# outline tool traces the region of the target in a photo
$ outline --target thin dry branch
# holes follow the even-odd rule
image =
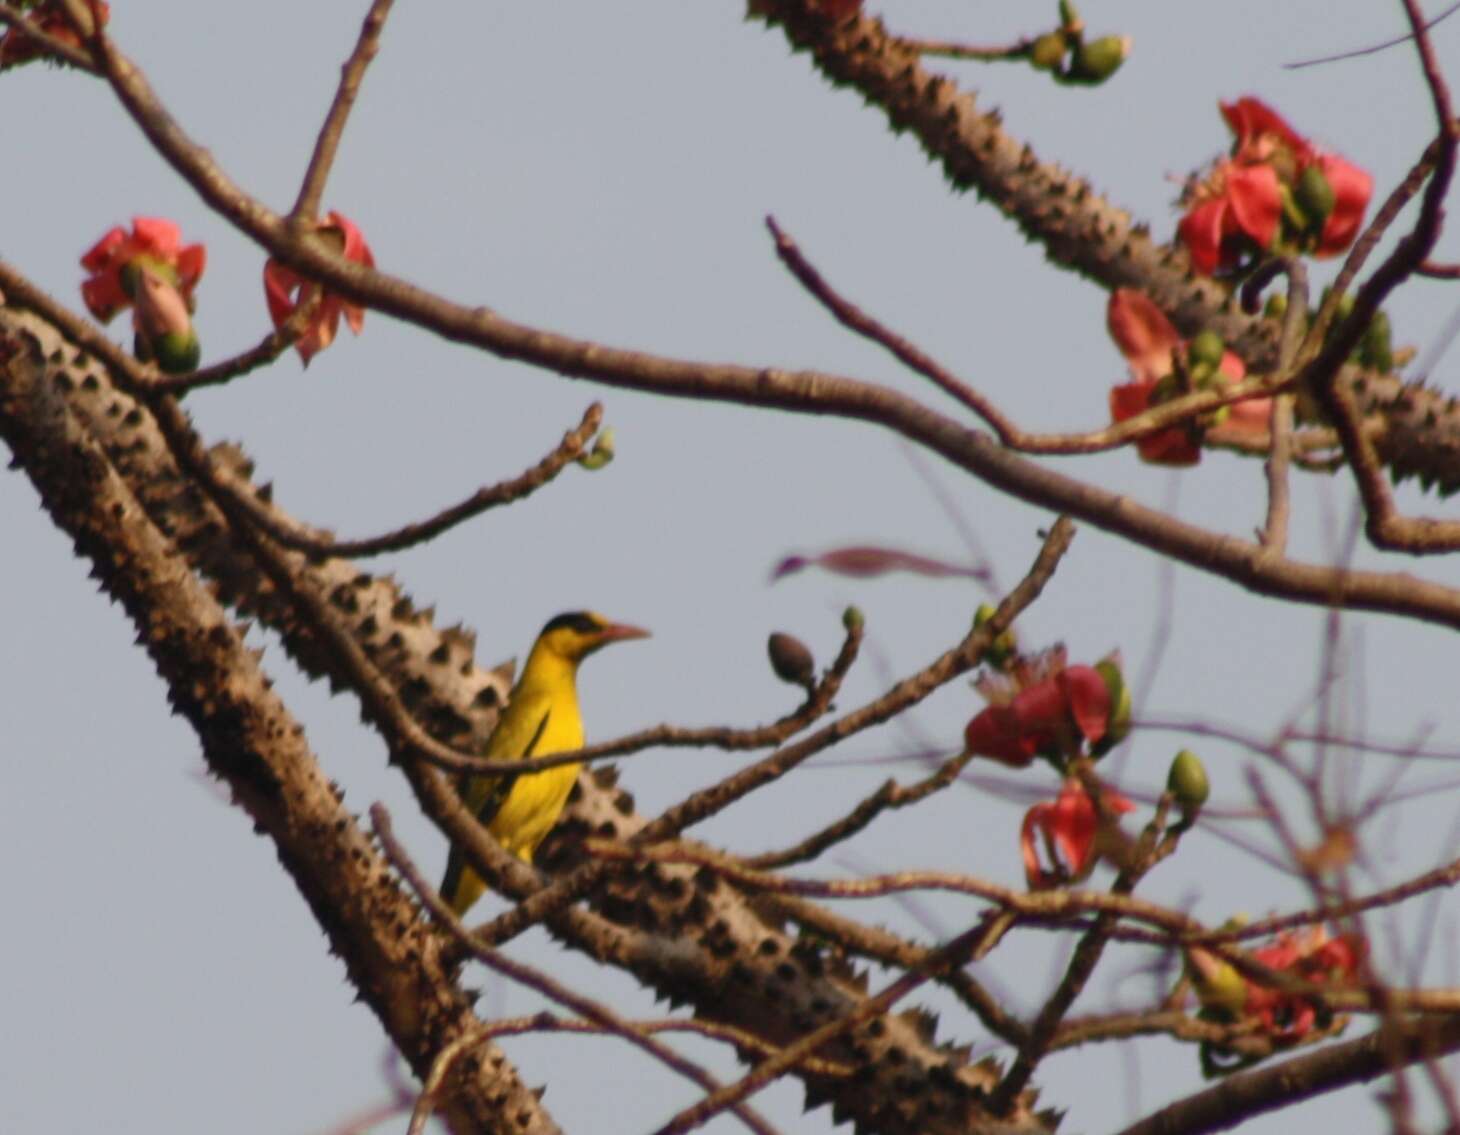
[[[556,447],[532,467],[511,479],[477,489],[472,495],[426,518],[373,537],[343,540],[296,523],[285,523],[242,492],[236,494],[237,503],[247,511],[251,520],[281,546],[305,553],[316,560],[329,557],[366,558],[420,545],[489,510],[522,500],[547,484],[580,457],[602,421],[602,404],[594,402],[587,408],[579,425],[568,431]]]
[[[366,70],[378,52],[380,39],[394,0],[374,0],[364,20],[353,52],[342,68],[340,81],[330,108],[318,134],[313,152],[290,216],[291,222],[305,227],[313,224],[347,122]]]

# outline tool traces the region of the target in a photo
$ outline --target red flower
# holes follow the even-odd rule
[[[1132,418],[1180,393],[1173,383],[1162,382],[1174,372],[1174,356],[1189,349],[1160,308],[1140,291],[1121,287],[1112,291],[1107,307],[1107,326],[1136,381],[1111,387],[1108,402],[1113,423]],[[1136,448],[1143,461],[1184,467],[1198,463],[1201,456],[1197,438],[1187,426],[1174,426],[1137,439]],[[1241,431],[1266,430],[1271,399],[1254,397],[1230,406],[1225,427]],[[1229,350],[1223,350],[1213,378],[1222,382],[1239,381],[1245,377],[1245,367],[1240,358]],[[1197,365],[1187,356],[1188,368],[1196,379]]]
[[[1252,952],[1253,959],[1270,968],[1318,985],[1353,980],[1366,954],[1366,946],[1363,940],[1351,935],[1330,938],[1324,927],[1314,927],[1304,933],[1281,934],[1271,943]],[[1285,1041],[1295,1041],[1306,1035],[1315,1024],[1316,1012],[1313,1001],[1298,994],[1283,992],[1248,979],[1243,1015],[1257,1018],[1270,1035]]]
[[[1191,185],[1182,202],[1188,208],[1177,229],[1197,271],[1207,274],[1239,268],[1253,255],[1275,250],[1310,251],[1319,256],[1334,255],[1348,246],[1356,235],[1373,189],[1371,176],[1339,156],[1321,151],[1263,102],[1250,96],[1218,106],[1235,136],[1230,157],[1216,163],[1204,181]]]
[[[336,335],[342,313],[354,334],[359,334],[364,321],[364,308],[328,291],[320,295],[315,311],[294,344],[306,366],[312,356],[330,345]],[[310,281],[285,264],[271,258],[264,267],[264,284],[270,316],[277,328],[287,321],[297,308]],[[339,242],[340,251],[346,260],[374,268],[373,255],[358,228],[341,214],[331,211],[317,227],[317,231]]]
[[[133,303],[138,269],[145,266],[177,289],[191,311],[194,304],[193,291],[206,266],[206,250],[200,243],[182,247],[180,229],[174,222],[162,218],[134,217],[131,234],[119,226],[110,230],[81,259],[80,264],[91,274],[83,283],[81,289],[84,301],[94,316],[107,323],[121,310]]]
[[[82,42],[58,0],[46,0],[26,13],[31,23],[41,31],[74,47],[82,47]],[[22,29],[12,26],[0,35],[0,69],[48,56],[50,52],[46,47],[26,35]],[[100,12],[101,23],[104,27],[109,19],[109,5],[99,1],[93,8]]]
[[[1034,805],[1025,816],[1021,830],[1021,850],[1029,887],[1036,889],[1057,885],[1068,880],[1080,878],[1093,867],[1101,812],[1080,778],[1072,777],[1065,780],[1057,800]],[[1102,804],[1106,814],[1117,815],[1134,810],[1135,804],[1112,789],[1102,789]],[[1047,870],[1041,864],[1037,843],[1038,835],[1043,835],[1046,850],[1051,860],[1051,869]]]
[[[1270,250],[1278,233],[1282,207],[1282,200],[1277,173],[1268,165],[1242,166],[1232,162],[1224,162],[1216,166],[1206,182],[1196,187],[1193,197],[1196,203],[1180,222],[1177,231],[1187,247],[1195,270],[1209,276],[1219,268],[1235,267],[1253,244],[1260,251]]]
[[[1016,767],[1028,766],[1039,753],[1075,755],[1083,741],[1094,745],[1105,737],[1110,727],[1112,699],[1106,680],[1094,666],[1066,666],[1063,648],[1056,648],[1037,658],[1021,662],[1011,676],[993,674],[982,677],[976,685],[991,703],[968,723],[964,734],[967,751]]]

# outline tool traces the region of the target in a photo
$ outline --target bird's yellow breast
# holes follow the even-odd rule
[[[576,779],[580,764],[571,764],[517,777],[489,824],[490,833],[504,848],[528,862],[559,816]],[[502,755],[521,756],[531,744],[531,756],[542,756],[582,748],[584,731],[576,699],[560,695],[554,698],[528,695],[529,704],[523,707],[524,730],[530,726],[535,734],[541,729],[534,745],[532,737],[511,738],[506,746],[516,750]]]

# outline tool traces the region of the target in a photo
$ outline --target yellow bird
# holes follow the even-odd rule
[[[649,632],[633,626],[614,623],[593,612],[582,611],[558,615],[543,626],[483,755],[493,760],[520,759],[576,750],[584,745],[584,732],[576,691],[577,668],[584,658],[611,642],[647,637]],[[465,784],[463,801],[504,848],[527,863],[556,822],[582,766],[571,764],[510,777],[472,777]],[[485,882],[467,865],[460,849],[452,848],[440,892],[458,916],[464,913],[485,890]]]

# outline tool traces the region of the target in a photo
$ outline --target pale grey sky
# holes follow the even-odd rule
[[[528,323],[669,355],[838,370],[936,399],[933,391],[833,324],[776,264],[761,218],[772,212],[834,283],[979,386],[1031,429],[1094,427],[1124,364],[1104,334],[1104,294],[1051,268],[992,210],[948,190],[937,168],[733,3],[538,3],[398,4],[352,120],[325,202],[356,220],[384,268]],[[768,588],[768,568],[787,551],[871,540],[959,559],[968,551],[895,437],[871,427],[604,391],[473,353],[373,315],[302,372],[296,358],[186,403],[210,439],[240,439],[294,515],[354,536],[416,517],[535,461],[596,397],[618,433],[618,459],[602,473],[571,470],[530,504],[486,517],[389,563],[418,601],[479,630],[483,662],[523,652],[548,615],[585,605],[654,629],[652,641],[590,662],[581,684],[590,734],[601,739],[653,722],[762,722],[793,703],[763,660],[767,632],[792,630],[829,661],[848,601],[866,611],[871,647],[841,697],[851,707],[955,641],[982,595],[967,583],[801,576]],[[222,801],[121,612],[101,598],[21,475],[0,478],[5,636],[0,641],[0,847],[10,882],[0,981],[0,1131],[316,1133],[379,1097],[382,1038],[266,844]],[[1385,39],[1401,29],[1400,6],[1343,0],[1164,5],[1089,0],[1090,27],[1134,36],[1131,60],[1104,89],[1065,90],[1019,66],[949,67],[1005,113],[1008,128],[1168,235],[1178,176],[1227,146],[1217,99],[1256,93],[1391,187],[1426,143],[1433,118],[1410,50],[1295,72],[1281,63]],[[92,79],[35,66],[0,77],[6,199],[3,256],[78,307],[79,255],[107,228],[136,214],[170,216],[210,251],[197,319],[208,361],[252,343],[267,329],[258,252],[204,209]],[[244,185],[277,207],[290,202],[365,4],[190,5],[119,3],[112,28],[187,128]],[[1174,573],[1174,631],[1146,709],[1269,729],[1307,700],[1317,675],[1323,614],[1269,603],[1183,567]],[[1160,561],[1087,528],[1021,631],[1029,644],[1064,639],[1082,660],[1121,647],[1133,675],[1145,667],[1162,594]],[[1350,655],[1341,688],[1351,727],[1383,737],[1457,738],[1453,634],[1387,618],[1346,618]],[[615,1041],[551,1037],[504,1044],[567,1131],[648,1131],[694,1094]],[[1018,804],[962,786],[916,814],[886,817],[857,842],[841,868],[950,867],[1018,883]],[[1069,1131],[1105,1131],[1199,1083],[1195,1051],[1156,1041],[1053,1058],[1039,1075],[1044,1104],[1070,1109]],[[349,700],[302,682],[272,640],[267,664],[357,810],[385,799],[414,853],[434,871],[445,853]],[[906,752],[918,742],[896,726],[835,752],[696,833],[742,850],[784,842],[873,789],[891,770],[837,762]],[[1120,452],[1073,466],[1097,482],[1237,534],[1261,522],[1260,466],[1222,455],[1174,475]],[[1302,903],[1302,887],[1201,832],[1147,887],[1211,920]],[[938,475],[1007,584],[1023,573],[1050,518],[941,467]],[[1054,3],[871,2],[907,32],[1001,43],[1053,22]],[[1453,856],[1454,794],[1435,793],[1369,832],[1377,879]],[[649,814],[745,758],[682,753],[638,755],[623,773]],[[1320,561],[1334,556],[1352,497],[1345,479],[1299,478],[1294,551]],[[1046,987],[1066,940],[1029,932],[985,966],[1026,1012]],[[515,949],[637,1014],[663,1012],[633,986],[533,934]],[[1460,286],[1419,282],[1391,304],[1398,342],[1431,344],[1455,306]],[[950,752],[979,698],[959,683],[916,712],[917,730]],[[1303,1126],[1377,1132],[1384,1116],[1363,1090],[1312,1104]],[[1177,739],[1150,733],[1131,742],[1129,783],[1159,785]],[[825,1109],[801,1118],[799,1088],[780,1084],[760,1101],[787,1133],[829,1130]],[[1132,958],[1104,972],[1082,1009],[1151,995]],[[951,933],[974,908],[946,898],[877,915],[915,933],[922,913]],[[1203,743],[1218,798],[1243,801],[1240,751]],[[1444,897],[1428,975],[1453,978],[1454,900]],[[988,1045],[979,1024],[935,995],[947,1039]],[[482,977],[493,1011],[528,1012],[535,999]],[[1437,29],[1436,46],[1460,79],[1460,19]],[[1460,585],[1454,559],[1419,564],[1425,576]],[[710,1045],[689,1044],[725,1075],[736,1066]],[[1460,356],[1449,355],[1433,378],[1453,390]],[[1446,776],[1438,766],[1413,770],[1410,786]]]

